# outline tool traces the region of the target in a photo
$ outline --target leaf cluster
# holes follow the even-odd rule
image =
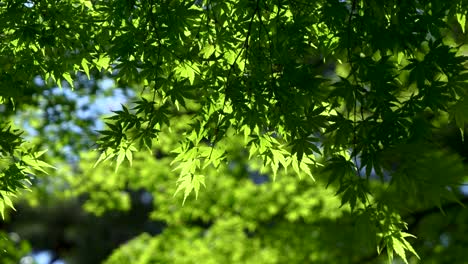
[[[117,170],[127,159],[131,164],[140,149],[153,149],[165,133],[175,133],[180,138],[170,140],[173,152],[171,164],[180,173],[173,192],[183,194],[183,202],[193,191],[198,198],[201,186],[209,185],[209,171],[219,169],[240,153],[246,153],[253,162],[260,161],[264,172],[271,173],[274,178],[291,168],[299,175],[327,175],[330,186],[335,185],[342,202],[356,212],[360,209],[373,208],[386,216],[383,204],[388,207],[391,217],[381,238],[390,258],[394,251],[407,262],[406,252],[415,253],[405,239],[404,226],[399,217],[392,217],[399,203],[383,199],[373,184],[374,179],[380,179],[380,186],[389,184],[388,194],[400,191],[414,201],[440,205],[444,199],[455,199],[454,189],[465,177],[461,159],[449,153],[431,137],[441,129],[453,123],[464,133],[467,111],[466,1],[316,1],[312,3],[301,1],[252,0],[166,1],[147,0],[135,1],[47,1],[26,3],[7,1],[0,6],[1,42],[0,59],[3,63],[0,69],[1,96],[4,101],[17,101],[36,75],[61,85],[64,80],[73,88],[75,73],[81,71],[89,78],[93,71],[109,72],[121,86],[131,85],[139,92],[140,98],[108,118],[99,143],[100,156],[97,161],[115,160]],[[5,185],[16,189],[29,172],[26,168],[40,170],[48,166],[29,150],[17,152],[20,137],[1,124],[6,137],[0,143],[2,154],[9,160],[4,179],[14,178]],[[428,119],[428,115],[436,116],[437,120]]]

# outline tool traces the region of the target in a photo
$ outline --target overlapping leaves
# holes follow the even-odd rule
[[[231,138],[245,137],[244,147],[252,159],[261,158],[266,170],[276,176],[279,170],[292,168],[297,172],[312,175],[322,159],[331,183],[338,183],[338,192],[344,204],[349,204],[353,210],[372,203],[369,181],[376,174],[385,182],[384,172],[393,172],[390,183],[407,192],[409,185],[428,202],[439,203],[439,194],[447,198],[447,188],[457,183],[462,170],[458,158],[451,157],[431,170],[422,168],[445,156],[436,150],[420,157],[405,148],[415,146],[421,151],[423,142],[435,147],[429,136],[433,131],[430,121],[418,122],[427,113],[439,116],[449,113],[463,134],[466,120],[466,58],[461,52],[461,44],[451,36],[456,33],[448,22],[452,15],[465,33],[466,7],[457,1],[407,1],[403,3],[367,1],[320,1],[312,3],[297,1],[286,2],[266,0],[244,1],[145,1],[63,1],[59,4],[31,2],[30,6],[10,0],[0,6],[0,22],[5,28],[0,40],[6,45],[0,51],[2,63],[0,80],[5,87],[0,93],[5,100],[17,100],[35,75],[56,81],[59,86],[64,79],[73,87],[73,71],[83,71],[89,77],[92,70],[104,70],[114,74],[120,84],[141,87],[141,96],[132,107],[124,106],[108,119],[99,143],[102,154],[97,162],[114,160],[118,169],[126,158],[131,163],[135,151],[146,148],[151,150],[161,131],[174,127],[174,116],[185,115],[192,119],[183,128],[176,159],[173,163],[180,172],[177,191],[183,193],[184,200],[193,190],[197,197],[199,190],[208,180],[203,175],[203,169],[209,166],[217,167],[230,158],[226,146]],[[21,141],[5,126],[0,145],[8,160],[8,177],[18,177],[11,182],[20,182],[27,175],[16,172],[26,165],[41,170],[46,164],[38,163],[35,155],[19,166],[13,157]],[[406,260],[404,252],[411,249],[405,241],[405,233],[398,236],[384,236],[385,244]],[[416,164],[406,165],[404,158],[393,160],[399,155],[386,155],[396,149],[416,160]],[[454,176],[449,183],[440,180],[434,171],[442,173],[450,168]]]

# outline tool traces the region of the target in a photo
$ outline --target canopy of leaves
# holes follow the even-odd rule
[[[243,263],[247,262],[284,263],[286,259],[292,263],[293,256],[278,255],[274,241],[249,239],[249,233],[275,232],[258,223],[285,207],[296,206],[290,200],[267,203],[271,208],[243,214],[241,202],[263,204],[257,199],[274,199],[257,193],[268,187],[245,184],[229,170],[246,163],[276,180],[278,198],[286,193],[291,174],[317,180],[316,185],[303,185],[305,195],[323,197],[326,204],[336,198],[322,194],[332,189],[338,198],[337,212],[349,214],[373,250],[385,250],[390,261],[395,253],[407,263],[410,255],[418,256],[408,240],[407,225],[402,219],[402,213],[439,206],[442,210],[446,201],[459,201],[458,187],[467,179],[462,157],[438,140],[446,127],[457,126],[463,141],[468,112],[468,82],[466,22],[468,4],[467,0],[439,1],[353,0],[349,1],[213,0],[128,0],[106,1],[75,0],[47,1],[4,1],[0,3],[0,68],[0,95],[5,116],[14,116],[15,109],[35,105],[49,85],[36,85],[35,78],[83,91],[78,82],[80,76],[110,75],[119,85],[135,89],[138,98],[107,118],[98,143],[99,155],[93,167],[86,164],[85,172],[107,170],[99,163],[113,161],[115,175],[120,175],[126,160],[132,165],[142,151],[159,152],[165,165],[153,168],[173,180],[173,186],[166,186],[150,175],[111,177],[111,172],[103,171],[100,177],[70,179],[71,194],[89,193],[90,199],[85,208],[98,214],[111,209],[128,208],[129,200],[121,189],[160,188],[182,199],[188,208],[174,209],[180,205],[168,205],[175,218],[160,217],[156,210],[154,218],[176,225],[184,221],[184,210],[194,218],[211,225],[210,231],[203,238],[210,248],[200,244],[200,229],[168,230],[169,239],[191,241],[200,247],[196,257],[185,251],[154,256],[149,253],[137,253],[142,243],[164,251],[163,239],[143,235],[127,246],[140,258],[139,263],[172,262],[171,254],[187,257],[187,261],[198,258],[213,262]],[[30,186],[30,178],[52,166],[40,159],[43,152],[25,142],[20,131],[7,119],[0,121],[1,190],[0,211],[13,206],[11,199],[20,189]],[[282,216],[292,223],[298,219],[306,223],[314,208],[303,197],[297,201],[298,211],[289,208]],[[209,192],[227,190],[238,184],[242,186],[238,195],[218,199],[219,209],[204,208]],[[224,250],[217,245],[217,237],[240,244],[231,246],[239,250],[208,257],[206,252]],[[124,257],[118,252],[109,259],[109,263],[125,263]],[[318,255],[297,257],[317,261],[326,257]],[[187,201],[192,193],[199,199]],[[222,181],[213,179],[233,174]],[[124,168],[130,172],[139,168]]]

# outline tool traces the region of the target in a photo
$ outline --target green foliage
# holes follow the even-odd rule
[[[269,180],[262,184],[255,184],[249,177],[249,169],[245,168],[245,156],[239,155],[230,159],[235,163],[205,170],[206,177],[214,179],[206,182],[206,189],[199,193],[198,199],[182,205],[183,196],[175,200],[173,194],[176,189],[174,182],[178,173],[168,169],[168,164],[174,158],[170,156],[158,159],[144,153],[137,153],[131,169],[123,164],[118,174],[112,174],[112,168],[101,166],[97,170],[102,170],[73,181],[73,191],[101,188],[108,190],[110,196],[126,191],[144,188],[154,196],[153,204],[154,208],[150,216],[153,220],[166,222],[167,226],[162,234],[153,237],[144,234],[136,238],[115,252],[106,262],[111,263],[125,263],[129,261],[139,263],[169,262],[180,263],[217,263],[221,261],[236,263],[302,263],[304,258],[325,261],[331,252],[318,250],[325,244],[315,242],[328,239],[330,245],[340,240],[341,238],[327,238],[334,228],[331,224],[338,225],[341,218],[349,219],[349,208],[338,209],[339,199],[333,195],[333,190],[328,190],[306,176],[302,181],[290,173],[280,172],[275,182]],[[115,208],[92,197],[87,201],[100,206],[100,210],[90,209],[94,213]],[[319,235],[303,237],[294,234],[324,229]],[[128,186],[116,183],[111,185],[107,182],[129,182]],[[332,253],[338,256],[345,254],[338,249]],[[348,235],[352,235],[353,226],[347,226]],[[94,159],[90,158],[83,166],[90,166]],[[289,248],[289,254],[283,254],[285,246]],[[116,206],[118,201],[110,199]],[[161,138],[167,145],[168,141]],[[260,162],[257,167],[262,167]],[[156,250],[159,254],[153,254]]]
[[[6,208],[13,208],[14,210],[12,199],[19,193],[21,189],[28,189],[31,184],[32,177],[38,173],[47,173],[45,169],[53,168],[51,165],[39,159],[46,151],[37,152],[30,148],[26,147],[26,144],[21,136],[21,132],[17,129],[12,129],[11,124],[5,123],[0,123],[0,213],[3,219]]]
[[[182,230],[177,236],[214,245],[214,249],[221,250],[214,240],[232,227],[232,239],[251,244],[256,254],[239,249],[238,255],[206,256],[202,245],[196,258],[210,261],[240,263],[281,259],[275,252],[260,250],[262,243],[249,240],[243,230],[259,228],[254,220],[233,214],[233,218],[219,219],[221,213],[215,211],[211,218],[196,209],[219,182],[215,180],[221,173],[231,174],[228,166],[236,166],[235,160],[268,174],[280,186],[290,172],[317,180],[317,186],[324,182],[341,200],[341,208],[350,208],[350,214],[372,226],[367,233],[377,238],[375,245],[380,253],[384,247],[391,262],[394,252],[408,264],[408,254],[418,255],[406,239],[410,237],[400,216],[402,209],[412,210],[442,205],[448,200],[458,201],[456,189],[466,178],[462,159],[449,151],[432,136],[454,123],[463,137],[468,114],[466,14],[467,1],[313,1],[243,0],[239,1],[211,0],[204,1],[150,0],[120,1],[48,1],[7,1],[0,3],[0,24],[4,27],[0,37],[0,94],[5,112],[34,103],[33,97],[47,89],[33,84],[37,75],[45,81],[76,88],[76,81],[82,71],[88,78],[99,73],[110,74],[120,85],[134,87],[138,94],[136,100],[107,118],[98,143],[99,155],[94,166],[84,165],[90,173],[103,172],[102,176],[92,180],[71,180],[71,193],[82,194],[93,191],[85,208],[101,214],[110,209],[128,209],[130,202],[124,187],[152,189],[160,183],[153,177],[117,177],[125,167],[125,174],[136,169],[140,151],[159,151],[168,157],[154,167],[166,172],[173,185],[163,186],[184,203],[193,191],[196,199],[190,202],[190,210],[204,221],[213,220],[212,233],[196,239],[201,230]],[[19,130],[12,129],[9,122],[0,121],[1,190],[0,211],[13,206],[11,199],[19,190],[28,186],[30,177],[52,166],[40,159],[43,153],[25,146]],[[261,219],[287,203],[276,200],[277,204],[249,216]],[[231,197],[215,210],[225,210],[241,199],[253,202],[239,194]],[[97,165],[105,161],[115,162],[112,174]],[[307,219],[307,206],[290,217]],[[159,239],[142,236],[141,240],[159,246]],[[251,184],[243,186],[242,190],[267,188]],[[175,254],[191,259],[187,248]],[[144,263],[152,260],[144,255],[138,261]],[[169,223],[184,219],[163,219]],[[253,190],[250,199],[257,198]],[[232,183],[227,177],[223,184]],[[126,161],[135,168],[126,167]]]
[[[14,264],[19,263],[24,256],[29,253],[30,249],[30,245],[25,241],[20,240],[20,239],[16,233],[7,234],[3,232],[0,232],[0,249],[1,247],[0,258],[1,262],[7,264]]]

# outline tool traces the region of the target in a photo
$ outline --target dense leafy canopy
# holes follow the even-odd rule
[[[464,162],[468,156],[460,150],[468,117],[468,54],[466,17],[468,13],[468,1],[366,0],[339,1],[255,0],[228,1],[136,0],[100,1],[78,0],[48,1],[4,1],[0,3],[0,83],[1,111],[6,118],[0,121],[1,190],[0,211],[13,206],[10,198],[29,185],[34,176],[57,167],[62,179],[43,177],[43,182],[51,181],[68,197],[87,197],[84,208],[99,215],[114,209],[131,209],[130,192],[143,189],[154,197],[155,208],[149,218],[167,223],[165,231],[159,236],[143,234],[114,253],[105,263],[167,263],[197,263],[201,258],[208,263],[301,263],[305,261],[329,263],[358,263],[384,250],[390,262],[396,254],[407,263],[417,259],[418,255],[410,243],[413,231],[404,218],[417,225],[419,215],[432,215],[432,207],[443,209],[466,200],[458,187],[466,181]],[[102,92],[95,80],[110,77],[120,86],[134,91],[135,99],[109,115],[97,141],[98,157],[88,151],[96,135],[89,131],[97,117],[77,118],[76,104],[52,88],[55,84],[91,101]],[[40,135],[29,145],[11,120],[19,120],[29,108],[35,111],[47,107],[39,124],[31,124]],[[46,127],[67,121],[86,129],[78,132],[65,126],[57,136],[50,136]],[[69,167],[70,157],[59,153],[65,145],[82,156]],[[444,141],[446,133],[456,134],[455,147]],[[47,147],[51,152],[46,163],[42,158]],[[87,131],[89,139],[76,136]],[[105,161],[114,162],[113,168],[107,168]],[[289,254],[280,251],[284,246],[293,253]],[[310,230],[310,236],[302,236],[303,230]]]

